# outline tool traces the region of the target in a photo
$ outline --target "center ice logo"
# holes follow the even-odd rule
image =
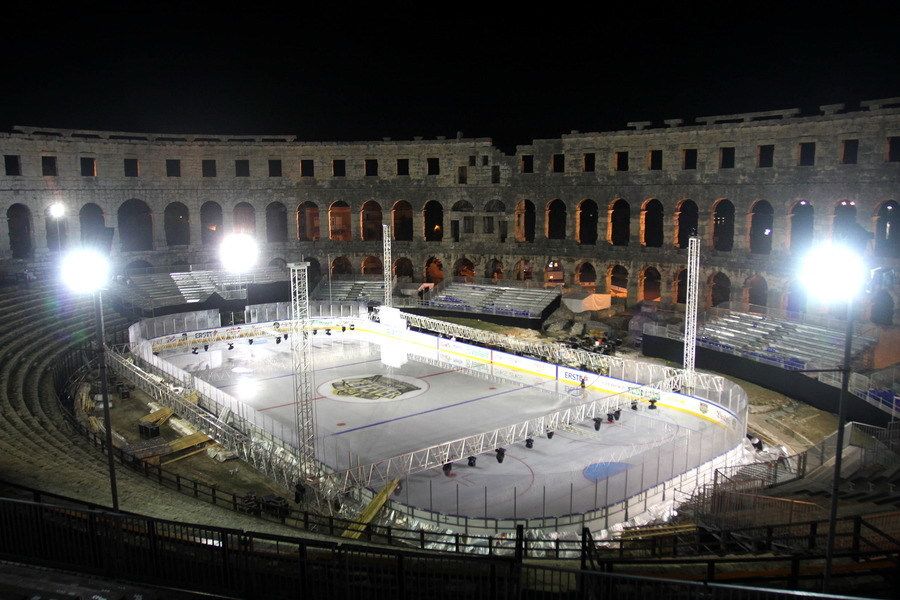
[[[406,393],[422,389],[417,386],[407,382],[379,375],[346,379],[331,382],[333,393],[337,396],[350,396],[358,398],[371,400],[380,399],[394,399]]]

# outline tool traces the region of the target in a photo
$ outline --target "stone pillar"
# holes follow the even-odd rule
[[[360,222],[361,216],[359,211],[361,207],[355,202],[348,202],[350,213],[350,235],[351,241],[361,240],[361,231]]]
[[[229,205],[221,204],[222,208],[222,234],[225,235],[233,232],[234,222],[234,213],[233,211],[234,207]]]
[[[31,216],[33,231],[32,229],[33,251],[35,257],[45,256],[50,253],[46,231],[47,221],[51,219],[42,209],[34,209]]]
[[[542,203],[536,203],[535,208],[535,242],[547,239],[547,232],[546,228],[547,224],[546,202]]]
[[[738,204],[735,204],[734,227],[734,234],[732,251],[749,252],[750,245],[749,241],[751,217],[749,209],[745,208]]]
[[[413,241],[424,241],[424,225],[425,221],[424,217],[424,213],[422,209],[417,210],[413,208],[412,216],[413,228]]]
[[[773,215],[772,238],[772,255],[789,254],[789,237],[790,219],[789,214],[777,209]]]
[[[641,224],[641,208],[639,204],[637,205],[631,205],[630,209],[629,230],[629,246],[635,247],[639,247],[642,241],[640,228]]]
[[[674,302],[675,279],[676,273],[670,270],[660,270],[660,302],[670,300]]]
[[[577,240],[576,224],[577,222],[577,204],[574,206],[566,202],[566,219],[565,236],[567,240]]]
[[[254,204],[255,228],[255,236],[258,244],[261,246],[267,243],[266,220],[266,210],[265,206],[259,207]]]
[[[151,208],[151,215],[153,234],[153,250],[166,249],[164,211],[160,210],[155,210]]]

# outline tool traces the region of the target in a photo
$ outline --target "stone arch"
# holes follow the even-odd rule
[[[530,260],[522,258],[514,264],[515,279],[521,281],[529,281],[533,279],[533,266]]]
[[[535,238],[535,208],[533,203],[527,199],[522,199],[517,203],[515,211],[515,239],[519,242],[533,242]]]
[[[551,258],[548,262],[544,272],[544,285],[565,285],[565,270],[560,260],[553,258]]]
[[[79,225],[82,245],[89,246],[95,246],[108,249],[108,243],[104,243],[107,239],[106,227],[104,214],[102,208],[98,205],[94,203],[86,203],[81,208],[79,212]]]
[[[592,245],[596,244],[598,237],[598,231],[599,209],[596,203],[590,199],[584,199],[578,205],[576,216],[576,231],[578,243],[584,245]]]
[[[835,241],[852,242],[857,228],[857,211],[855,201],[845,199],[838,202],[835,206],[834,211],[832,233],[832,239]]]
[[[646,301],[659,301],[661,296],[661,275],[658,269],[652,266],[647,266],[641,273],[640,279],[641,295],[641,300]]]
[[[627,298],[628,292],[628,271],[624,266],[616,264],[609,267],[607,273],[607,290],[611,297],[616,298]]]
[[[444,219],[444,213],[443,206],[437,201],[432,200],[425,203],[423,208],[424,228],[424,237],[426,241],[435,241],[439,242],[443,239]]]
[[[241,202],[236,204],[233,210],[233,231],[237,233],[242,233],[254,236],[256,235],[256,212],[254,206],[247,202]]]
[[[675,247],[684,249],[688,247],[688,241],[690,237],[698,234],[699,218],[699,211],[696,203],[690,199],[685,199],[678,203],[675,220]]]
[[[147,251],[153,249],[152,215],[149,206],[141,200],[135,199],[129,199],[120,206],[117,212],[118,229],[121,247],[122,251]]]
[[[465,200],[460,200],[453,204],[451,208],[451,212],[474,212],[474,207],[469,201]]]
[[[352,274],[352,264],[348,257],[344,256],[339,256],[332,260],[331,269],[332,275],[345,275]]]
[[[664,209],[662,204],[658,199],[650,198],[644,202],[641,211],[640,219],[641,233],[641,242],[643,246],[650,247],[660,247],[663,245]]]
[[[46,241],[48,250],[52,252],[60,252],[67,244],[68,232],[66,215],[64,214],[55,219],[51,214],[50,206],[44,211]]]
[[[727,199],[722,198],[716,201],[713,208],[713,248],[718,251],[730,251],[733,249],[734,237],[734,226],[735,208],[733,203]]]
[[[485,271],[485,278],[495,280],[502,280],[504,275],[503,270],[503,264],[498,258],[492,258],[487,264]]]
[[[13,259],[25,259],[33,257],[34,251],[32,217],[30,209],[26,205],[19,203],[15,203],[9,207],[7,211],[8,231],[11,254]]]
[[[379,275],[383,274],[383,263],[378,257],[369,255],[362,260],[360,272],[366,275]]]
[[[900,258],[900,211],[900,207],[897,202],[890,200],[879,205],[874,216],[874,251],[877,256],[892,258]]]
[[[396,202],[392,208],[392,219],[393,239],[397,241],[413,241],[413,213],[412,208],[409,202],[402,200]]]
[[[272,268],[285,269],[285,271],[287,267],[287,263],[285,259],[281,258],[274,258],[269,261],[268,266]],[[309,268],[307,268],[308,276],[309,274]],[[311,284],[311,278],[309,278],[310,282]]]
[[[686,304],[687,300],[687,277],[688,273],[687,269],[680,269],[677,274],[675,280],[675,302],[681,304]]]
[[[555,199],[548,202],[545,210],[546,214],[546,226],[545,235],[547,239],[557,239],[561,240],[566,239],[566,227],[567,213],[565,203],[559,199]]]
[[[709,292],[709,306],[715,306],[724,303],[729,302],[731,298],[731,281],[724,273],[716,272],[710,276],[708,280]]]
[[[288,238],[287,210],[285,205],[279,201],[274,201],[267,205],[266,210],[266,240],[270,243],[282,243],[287,242]]]
[[[317,204],[311,201],[305,201],[297,206],[297,239],[300,241],[318,241],[320,238],[320,212]]]
[[[812,244],[814,237],[814,209],[811,203],[805,200],[800,200],[792,206],[790,217],[790,248],[791,252],[799,253],[808,249]]]
[[[319,260],[313,257],[305,257],[302,261],[309,263],[307,270],[309,288],[311,291],[322,277],[322,269]]]
[[[345,202],[340,200],[332,203],[329,209],[329,238],[333,241],[351,241],[351,237],[350,206]]]
[[[124,272],[128,273],[132,273],[144,271],[148,269],[152,269],[153,265],[146,260],[139,259],[130,262],[126,264],[124,268]]]
[[[750,252],[754,254],[762,254],[767,255],[771,253],[772,245],[774,222],[774,210],[769,202],[765,200],[760,200],[753,204],[749,218],[750,223],[749,230],[749,244]]]
[[[807,295],[805,290],[800,282],[794,280],[788,283],[785,298],[785,309],[791,313],[798,314],[806,312],[807,302]]]
[[[752,306],[765,307],[768,305],[768,285],[766,279],[758,273],[746,279],[744,285],[745,295],[744,302]]]
[[[186,246],[190,245],[190,226],[189,211],[186,205],[180,202],[171,202],[164,208],[164,229],[167,247],[178,246]]]
[[[441,260],[436,257],[432,256],[427,259],[425,266],[425,283],[433,283],[437,284],[443,281],[444,277],[443,265]]]
[[[608,208],[607,238],[612,246],[628,246],[630,237],[630,206],[628,202],[621,198],[617,198],[612,201]]]
[[[493,199],[485,203],[483,210],[483,212],[490,213],[503,213],[506,209],[505,204],[501,200],[497,199]]]
[[[409,258],[401,257],[394,262],[393,269],[393,273],[395,277],[409,277],[412,281],[415,277],[413,263]]]
[[[200,207],[201,235],[201,245],[211,245],[215,244],[220,240],[223,229],[223,212],[221,207],[217,202],[211,201],[207,201]]]
[[[595,288],[597,283],[597,275],[596,270],[592,263],[588,261],[584,261],[577,266],[575,270],[575,282],[579,285],[590,288]]]
[[[383,231],[382,226],[383,220],[382,209],[379,203],[373,200],[369,200],[364,203],[360,209],[360,236],[363,241],[378,241],[383,239]]]
[[[891,294],[885,289],[881,289],[873,293],[870,308],[870,320],[876,324],[886,326],[892,326],[895,309],[895,301]]]
[[[475,275],[475,266],[472,261],[465,257],[462,257],[456,261],[453,268],[453,275],[456,277],[463,277],[467,279],[473,279]]]

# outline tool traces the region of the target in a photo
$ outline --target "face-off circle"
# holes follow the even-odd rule
[[[417,378],[394,374],[387,376],[377,374],[368,376],[340,378],[336,378],[319,385],[317,389],[318,394],[324,397],[342,402],[363,403],[377,403],[404,400],[416,397],[425,393],[429,387],[427,383]]]

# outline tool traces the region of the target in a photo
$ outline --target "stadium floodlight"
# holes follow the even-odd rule
[[[258,245],[254,237],[244,233],[235,233],[225,236],[219,247],[219,258],[224,269],[229,272],[238,274],[250,271],[256,264],[259,252]]]
[[[52,218],[57,220],[62,218],[66,214],[66,209],[65,205],[61,202],[57,201],[50,205],[48,209],[48,213]]]
[[[867,272],[864,260],[860,254],[843,244],[829,244],[814,247],[800,261],[797,277],[808,293],[821,303],[832,304],[846,303],[846,323],[841,387],[838,399],[837,414],[838,418],[835,455],[830,506],[829,528],[826,547],[826,562],[824,571],[823,590],[827,592],[832,571],[836,531],[837,508],[841,473],[846,401],[849,385],[852,351],[852,340],[854,332],[853,301],[862,290],[866,282]],[[846,205],[848,201],[842,201],[842,205]]]
[[[65,255],[61,264],[61,277],[64,284],[70,291],[79,294],[90,294],[100,291],[106,284],[109,278],[110,267],[108,258],[96,250],[88,248],[78,248]]]
[[[853,299],[863,288],[866,272],[865,264],[861,256],[850,248],[841,244],[830,244],[814,247],[801,259],[798,275],[799,281],[814,299],[824,303],[846,302]]]
[[[105,333],[102,302],[102,290],[108,282],[110,267],[107,257],[96,250],[87,248],[78,248],[65,255],[60,264],[60,274],[63,284],[71,291],[77,294],[93,294],[95,313],[95,333],[97,344],[97,358],[106,436],[106,450],[113,510],[118,510],[119,506],[113,454],[112,431],[109,404],[108,383],[105,350]]]

